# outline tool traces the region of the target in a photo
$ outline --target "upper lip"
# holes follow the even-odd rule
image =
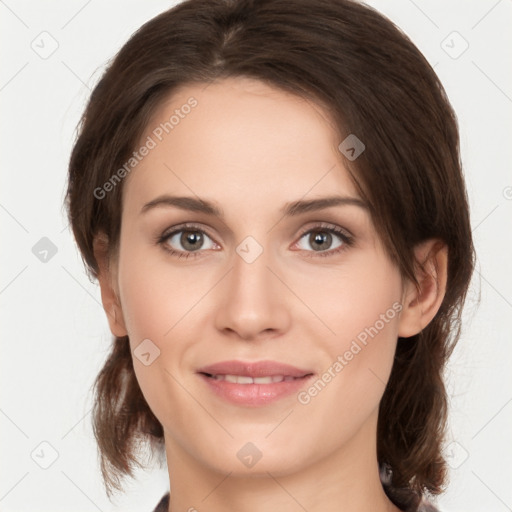
[[[247,362],[235,360],[230,360],[217,363],[199,368],[198,373],[213,375],[232,375],[254,377],[252,378],[279,375],[297,377],[303,377],[312,374],[313,372],[295,367],[290,365],[273,361],[267,360],[255,362]]]

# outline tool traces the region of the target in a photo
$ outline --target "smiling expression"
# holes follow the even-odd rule
[[[192,96],[198,104],[172,128],[140,162],[124,183],[122,221],[115,280],[125,328],[133,351],[143,342],[158,356],[149,364],[134,356],[134,368],[144,396],[164,428],[168,454],[188,456],[218,471],[286,472],[347,451],[374,456],[378,406],[391,370],[400,324],[400,315],[393,315],[356,354],[353,342],[404,297],[401,273],[387,255],[372,222],[368,208],[358,194],[338,149],[340,141],[320,106],[248,78],[230,78],[209,85],[197,84],[180,87],[156,112],[141,140],[145,140]],[[296,397],[309,388],[349,350],[354,354],[339,371],[331,370],[331,379],[305,404]],[[242,465],[235,455],[250,442],[264,455],[252,470]],[[294,371],[268,363],[287,364],[303,372],[291,382],[283,379]],[[210,372],[204,368],[225,361],[239,362]],[[259,377],[276,377],[276,382],[253,381]]]

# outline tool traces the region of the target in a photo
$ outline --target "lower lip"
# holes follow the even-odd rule
[[[267,384],[239,384],[230,382],[223,380],[217,380],[203,374],[199,374],[213,392],[219,396],[234,404],[254,407],[266,405],[297,392],[310,380],[313,375],[311,375],[289,381],[284,381]]]

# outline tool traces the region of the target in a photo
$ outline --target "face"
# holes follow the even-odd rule
[[[164,428],[167,453],[222,472],[285,474],[327,458],[374,449],[378,406],[390,373],[399,329],[403,287],[399,271],[386,254],[365,205],[357,193],[337,146],[341,143],[322,109],[310,102],[250,79],[231,78],[208,85],[189,85],[177,91],[157,112],[140,142],[150,148],[124,182],[122,224],[115,279],[124,325],[131,341],[136,375],[148,404]]]

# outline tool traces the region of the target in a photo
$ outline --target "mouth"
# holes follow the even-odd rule
[[[313,371],[299,368],[291,365],[270,360],[266,360],[254,362],[247,362],[236,360],[230,360],[212,364],[198,369],[198,373],[202,373],[208,376],[215,377],[249,377],[253,379],[258,378],[278,378],[283,377],[283,379],[292,378],[300,378],[313,373]]]
[[[270,384],[280,382],[288,382],[300,379],[304,379],[307,375],[300,377],[295,377],[287,375],[276,375],[260,377],[252,377],[244,375],[220,374],[213,375],[208,373],[198,372],[208,377],[220,381],[225,381],[238,384]]]
[[[253,407],[266,405],[298,391],[313,376],[315,372],[273,361],[262,361],[253,363],[238,361],[227,361],[200,368],[197,373],[207,385],[209,390],[229,402],[236,405]]]

